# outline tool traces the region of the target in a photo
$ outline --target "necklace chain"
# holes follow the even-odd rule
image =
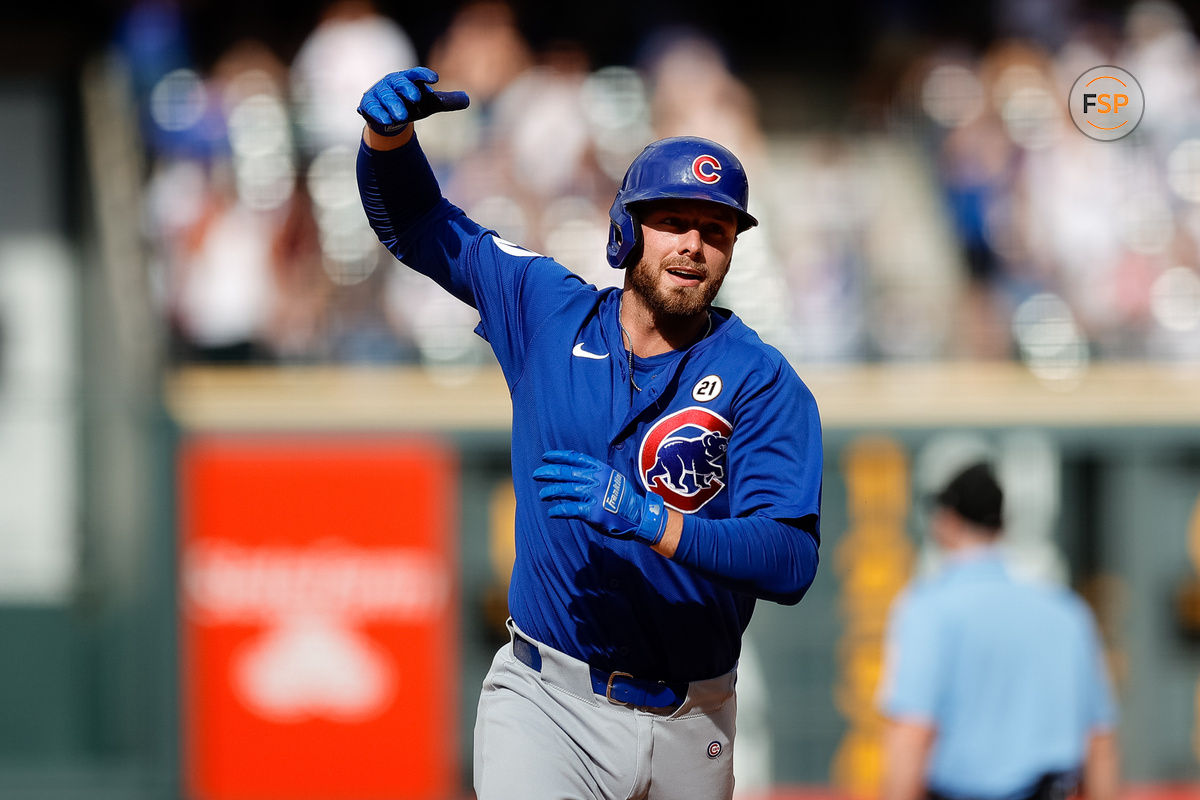
[[[632,341],[630,336],[618,317],[618,323],[621,330],[626,348],[630,383],[633,390],[640,392],[641,388],[636,383],[634,379],[634,354],[632,348]]]
[[[620,319],[620,313],[623,306],[623,296],[618,309],[618,324],[622,333],[627,352],[629,375],[631,387],[631,401],[633,396],[632,391],[635,390],[639,392],[643,390],[637,385],[634,379],[634,353],[632,347],[632,338],[624,327]],[[711,333],[713,325],[711,310],[707,314],[707,323],[705,331],[697,341],[704,339]]]

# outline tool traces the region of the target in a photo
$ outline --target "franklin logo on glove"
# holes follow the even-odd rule
[[[541,500],[555,502],[547,511],[550,518],[583,520],[603,534],[616,538],[636,539],[650,545],[658,544],[663,538],[668,519],[664,499],[653,493],[641,496],[625,476],[606,464],[585,454],[573,451],[550,451],[543,455],[544,465],[533,472],[534,480],[548,484],[538,492]]]
[[[618,473],[613,472],[610,478],[608,489],[605,496],[604,505],[605,509],[613,513],[617,513],[619,506],[619,498],[624,488],[626,482],[624,477]]]

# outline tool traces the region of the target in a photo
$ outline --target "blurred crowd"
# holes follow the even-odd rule
[[[599,286],[620,283],[603,258],[608,208],[626,165],[651,139],[688,132],[716,139],[740,155],[751,179],[751,208],[763,225],[741,237],[719,304],[732,308],[794,360],[843,362],[952,359],[1021,359],[1046,379],[1071,378],[1099,359],[1200,359],[1200,132],[1197,42],[1183,10],[1160,0],[1137,1],[1115,18],[1037,22],[979,46],[923,38],[880,42],[881,58],[856,77],[852,122],[799,130],[767,127],[756,87],[734,72],[717,41],[688,26],[650,31],[630,64],[595,64],[582,39],[532,46],[504,0],[471,0],[461,5],[428,52],[419,52],[408,32],[366,0],[332,1],[289,61],[255,38],[238,40],[205,69],[192,62],[184,18],[172,2],[148,0],[132,5],[115,38],[139,106],[148,162],[143,230],[174,363],[407,363],[461,369],[487,363],[492,356],[472,331],[476,313],[393,260],[366,225],[353,174],[362,121],[354,111],[363,91],[385,73],[421,63],[440,72],[442,88],[468,91],[471,108],[422,121],[417,133],[447,196],[501,236],[559,260]],[[1094,142],[1075,129],[1065,103],[1076,76],[1098,64],[1118,64],[1136,76],[1147,99],[1137,131],[1118,142]]]
[[[1090,360],[1194,360],[1200,356],[1200,121],[1195,109],[1200,93],[1200,65],[1193,25],[1179,6],[1160,0],[1132,2],[1119,17],[1031,21],[1023,36],[1002,37],[978,53],[933,47],[910,65],[890,106],[918,124],[922,154],[936,185],[964,279],[959,306],[961,346],[969,356],[1018,357],[1048,377],[1068,377],[1086,368]],[[1092,141],[1075,127],[1065,100],[1076,79],[1091,67],[1105,64],[1119,65],[1134,75],[1145,98],[1145,112],[1135,132],[1115,142]]]

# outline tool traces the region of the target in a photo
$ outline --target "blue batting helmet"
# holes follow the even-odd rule
[[[742,163],[727,149],[714,141],[698,137],[672,137],[650,143],[630,164],[610,209],[611,226],[607,252],[608,263],[615,268],[623,268],[627,259],[640,243],[640,223],[633,215],[633,207],[639,203],[661,199],[696,199],[714,202],[735,209],[738,219],[738,233],[759,223],[747,210],[748,182]]]

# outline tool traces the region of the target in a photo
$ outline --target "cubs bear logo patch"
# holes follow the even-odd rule
[[[644,437],[639,454],[639,473],[646,489],[662,497],[667,505],[683,513],[695,513],[726,487],[726,453],[732,428],[731,424],[718,414],[702,407],[693,406],[672,413],[655,423]]]

